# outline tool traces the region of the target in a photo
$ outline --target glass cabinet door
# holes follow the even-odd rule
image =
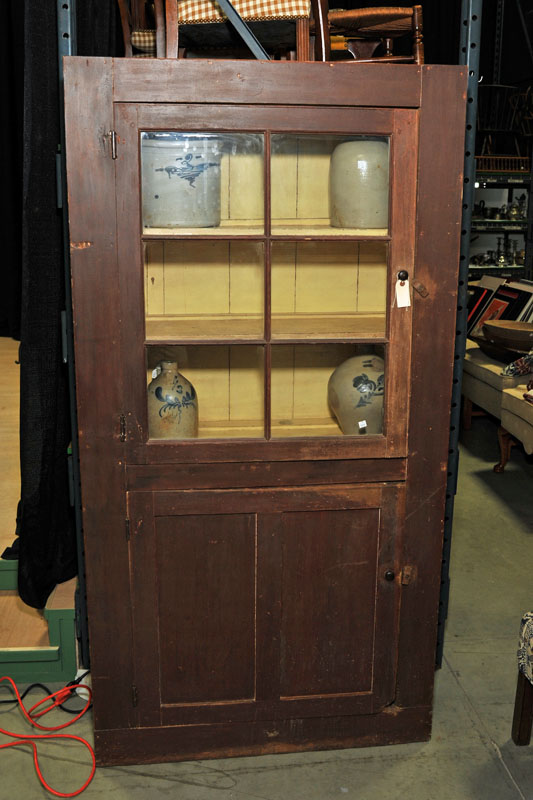
[[[144,296],[145,408],[149,440],[156,442],[245,439],[275,441],[330,437],[360,441],[387,437],[393,399],[406,395],[407,377],[402,377],[395,354],[409,352],[395,342],[401,324],[406,338],[410,337],[410,309],[398,308],[393,292],[398,260],[414,249],[408,240],[414,230],[414,212],[406,215],[398,189],[401,170],[390,162],[395,129],[389,124],[390,131],[337,133],[254,132],[141,129],[138,142],[141,180],[140,206]]]

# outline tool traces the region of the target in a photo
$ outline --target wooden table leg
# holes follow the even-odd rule
[[[471,429],[472,415],[472,401],[467,397],[463,395],[463,403],[462,412],[463,410],[462,425],[463,429],[467,431]]]
[[[500,462],[494,466],[493,470],[497,473],[502,473],[510,457],[510,453],[512,446],[516,444],[516,442],[508,431],[504,428],[500,426],[498,429],[498,439],[500,450]]]
[[[521,671],[519,671],[517,685],[512,728],[512,739],[515,744],[520,746],[529,745],[531,736],[533,717],[533,686]]]

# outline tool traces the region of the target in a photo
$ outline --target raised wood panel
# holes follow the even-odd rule
[[[281,591],[282,602],[281,647],[281,694],[285,697],[371,692],[373,676],[374,629],[379,538],[379,509],[371,510],[285,513],[282,517],[282,557],[283,573]]]
[[[364,488],[348,486],[246,491],[136,492],[129,495],[133,613],[135,633],[135,679],[139,694],[138,723],[142,726],[225,722],[229,716],[235,721],[324,715],[369,713],[393,698],[395,661],[386,655],[395,645],[400,582],[387,582],[381,574],[386,567],[397,568],[398,528],[391,524],[398,506],[399,488],[371,485]],[[391,509],[382,515],[380,509],[389,501]]]
[[[161,700],[163,705],[171,704],[215,702],[254,698],[255,690],[256,525],[254,515],[206,515],[158,518],[155,525],[157,586],[157,612],[160,654]]]

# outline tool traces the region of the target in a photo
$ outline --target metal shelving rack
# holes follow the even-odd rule
[[[442,664],[445,622],[447,616],[450,584],[449,571],[454,503],[457,486],[459,452],[458,445],[460,422],[462,373],[466,342],[467,293],[470,247],[470,238],[476,174],[475,151],[480,42],[481,38],[482,0],[462,0],[461,29],[459,63],[468,67],[463,199],[456,334],[455,340],[451,414],[443,547],[436,658],[437,668]]]
[[[531,182],[531,174],[527,172],[509,172],[487,171],[477,169],[475,186],[481,188],[503,188],[509,190],[509,203],[513,198],[513,190],[518,189],[526,192],[528,196],[528,218],[516,220],[506,219],[499,220],[472,218],[471,229],[472,233],[489,234],[503,237],[504,243],[504,251],[508,250],[506,240],[511,236],[523,236],[526,253],[526,258],[523,264],[476,264],[469,262],[469,279],[475,279],[484,274],[499,275],[506,278],[518,279],[527,275],[527,242],[531,237],[529,214],[529,202]],[[531,253],[528,260],[531,261]]]

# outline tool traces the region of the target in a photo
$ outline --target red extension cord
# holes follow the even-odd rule
[[[69,734],[16,734],[0,728],[0,733],[15,738],[6,744],[0,744],[0,749],[24,745],[28,743],[32,746],[35,768],[42,785],[55,796],[65,798],[74,797],[82,793],[87,787],[93,778],[96,766],[94,753],[90,744],[83,738]],[[39,764],[36,742],[33,740],[47,740],[49,739],[66,739],[78,741],[84,745],[90,752],[92,761],[92,769],[89,777],[79,790],[69,793],[64,793],[56,791],[50,787],[43,777]],[[7,681],[11,684],[25,718],[31,725],[43,731],[57,731],[67,727],[80,719],[90,706],[92,699],[91,687],[81,684],[77,684],[65,687],[47,696],[36,703],[29,711],[25,708],[16,685],[9,676],[0,677],[0,682]],[[53,727],[46,727],[36,722],[37,719],[63,703],[75,691],[80,688],[87,690],[88,698],[85,706],[74,718],[63,724]],[[37,711],[46,701],[50,701],[49,705]]]

